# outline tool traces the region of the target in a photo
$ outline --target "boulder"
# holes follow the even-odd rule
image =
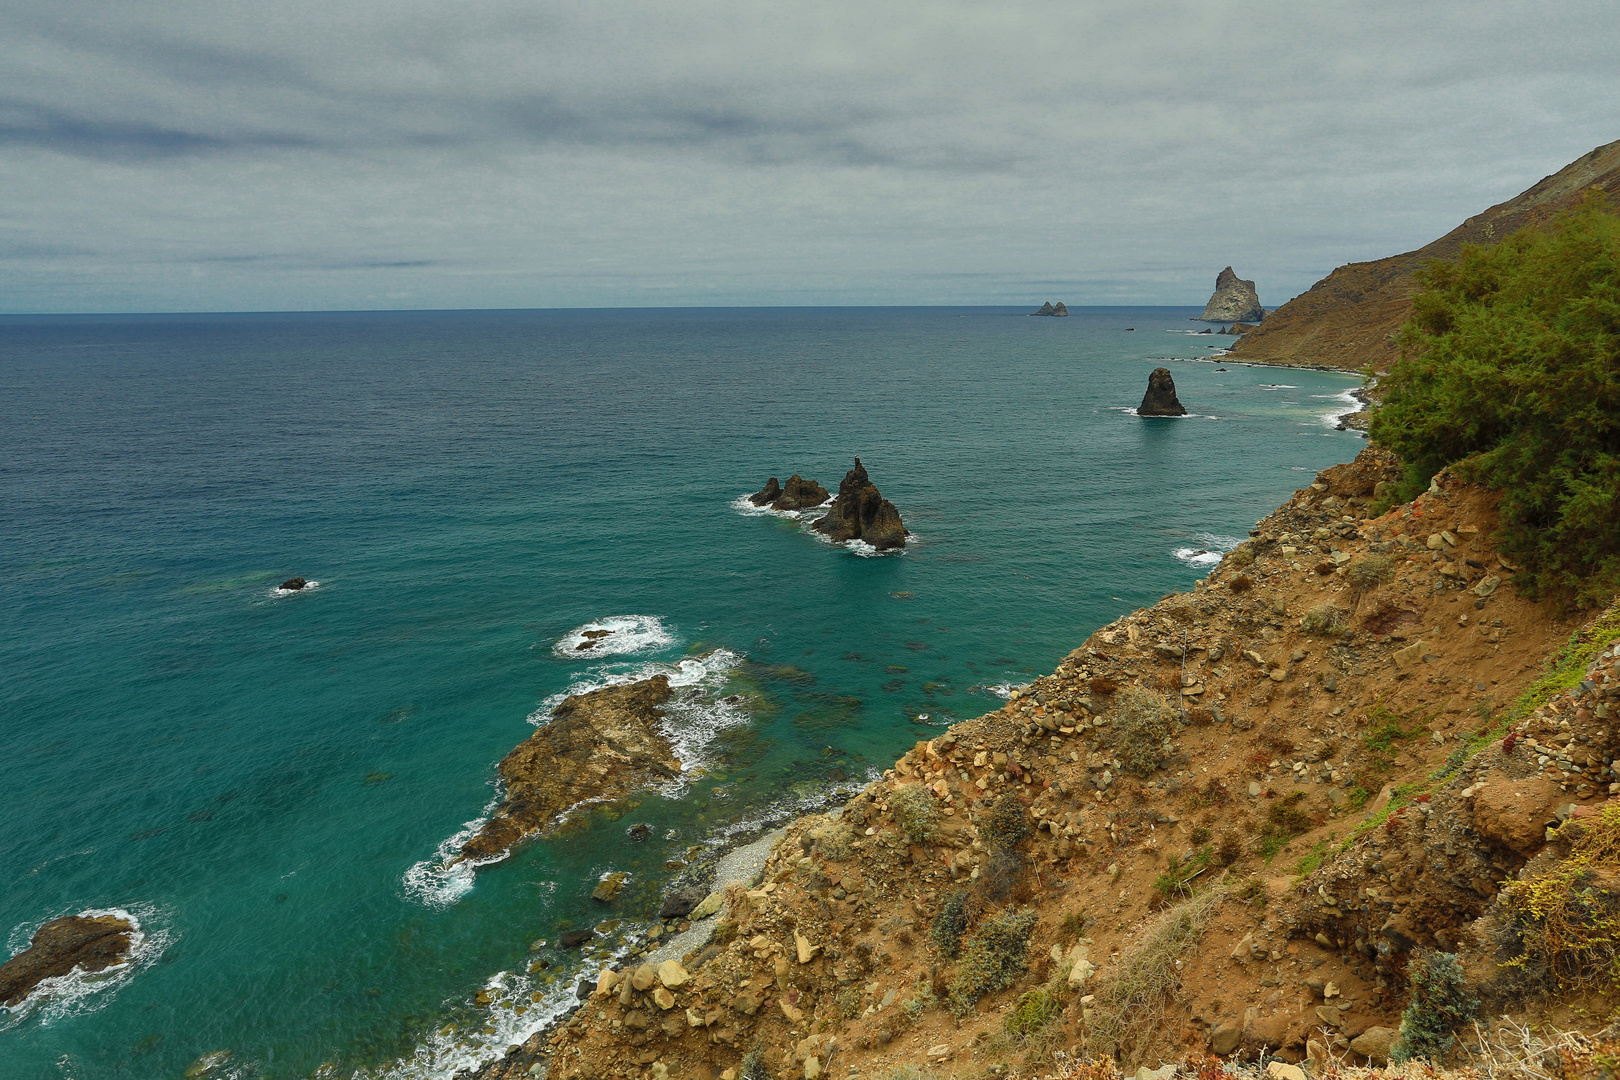
[[[1254,282],[1238,278],[1232,267],[1228,266],[1218,275],[1215,290],[1200,317],[1201,321],[1243,323],[1258,323],[1263,319],[1264,311],[1259,302]]]
[[[1544,845],[1547,825],[1556,818],[1556,804],[1562,794],[1557,783],[1535,777],[1516,780],[1503,777],[1491,779],[1475,787],[1472,796],[1473,827],[1486,840],[1523,856],[1529,856]]]
[[[1391,1028],[1374,1026],[1368,1029],[1360,1035],[1350,1041],[1350,1050],[1369,1059],[1371,1064],[1381,1066],[1387,1062],[1393,1045],[1397,1037],[1397,1032]]]
[[[591,894],[592,899],[601,903],[610,903],[614,901],[630,876],[624,872],[613,872],[605,875],[601,878]]]
[[[505,798],[452,861],[473,860],[481,864],[504,858],[516,844],[550,828],[569,810],[585,801],[602,802],[620,798],[653,781],[679,776],[681,769],[670,743],[660,729],[663,719],[659,709],[672,695],[666,675],[568,697],[553,710],[551,719],[500,761],[498,768],[505,785]]]
[[[1242,1039],[1243,1029],[1241,1025],[1235,1022],[1228,1022],[1215,1027],[1211,1032],[1209,1042],[1210,1050],[1215,1054],[1223,1057],[1229,1055],[1237,1049]]]
[[[559,944],[564,948],[576,948],[582,946],[596,936],[594,930],[588,929],[562,931],[559,935]]]
[[[279,587],[281,590],[290,591],[300,591],[307,587],[308,583],[303,577],[293,577],[283,582]]]
[[[769,478],[764,487],[758,492],[748,497],[749,501],[756,506],[765,506],[772,503],[782,495],[782,488],[778,478],[773,476]]]
[[[839,493],[827,515],[815,522],[811,527],[838,543],[859,538],[880,551],[903,547],[908,533],[895,507],[880,495],[857,456],[854,468],[848,472],[840,485]]]
[[[674,891],[666,897],[659,911],[659,917],[665,919],[687,917],[710,895],[706,887],[699,885],[691,885]]]
[[[29,947],[0,965],[0,1002],[9,1008],[18,1005],[45,979],[66,975],[77,969],[87,973],[99,972],[124,962],[128,957],[136,925],[127,919],[106,915],[73,915],[45,922],[32,937]]]
[[[1147,390],[1137,411],[1138,416],[1185,416],[1187,411],[1177,398],[1173,379],[1168,369],[1160,366],[1152,371],[1149,378]]]

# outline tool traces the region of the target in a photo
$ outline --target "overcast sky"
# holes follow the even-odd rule
[[[820,0],[814,3],[551,3],[546,0],[0,0],[0,312],[810,304],[1203,304],[1223,265],[1257,281],[1263,303],[1278,305],[1340,264],[1415,248],[1620,134],[1620,23],[1613,1],[1069,2]]]

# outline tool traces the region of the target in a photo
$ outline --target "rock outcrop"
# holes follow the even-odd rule
[[[1232,267],[1228,266],[1218,275],[1215,289],[1200,318],[1204,321],[1259,323],[1264,315],[1253,281],[1238,278]]]
[[[1270,314],[1263,325],[1233,345],[1239,359],[1268,363],[1331,366],[1350,370],[1387,369],[1398,353],[1397,331],[1410,315],[1415,272],[1432,259],[1453,260],[1465,244],[1493,244],[1520,230],[1547,222],[1559,211],[1577,203],[1594,187],[1620,192],[1620,143],[1620,139],[1594,150],[1510,200],[1471,217],[1448,234],[1416,250],[1379,260],[1344,265]]]
[[[860,539],[880,551],[903,547],[908,533],[896,508],[879,494],[857,456],[854,468],[847,473],[840,485],[839,493],[827,515],[814,523],[812,528],[837,542]]]
[[[654,780],[676,776],[682,771],[668,740],[657,730],[662,719],[659,708],[672,694],[666,675],[568,697],[553,710],[553,718],[507,755],[497,767],[506,786],[506,797],[478,832],[464,846],[455,860],[493,861],[502,857],[516,844],[553,826],[565,812],[587,800],[597,801],[620,798]]]
[[[77,915],[50,920],[33,935],[29,947],[0,966],[0,1002],[9,1008],[17,1006],[44,980],[69,974],[76,969],[89,973],[103,971],[125,961],[132,946],[132,936],[136,928],[129,920],[110,915]]]
[[[1177,398],[1175,387],[1171,374],[1166,368],[1160,367],[1153,370],[1150,375],[1146,392],[1137,411],[1138,416],[1185,416],[1187,411]]]
[[[303,577],[295,577],[283,582],[279,587],[281,590],[292,591],[299,591],[304,589],[309,584]]]
[[[814,481],[805,479],[794,473],[783,487],[774,476],[769,478],[764,488],[748,498],[753,505],[780,511],[793,511],[817,507],[826,502],[830,492]]]
[[[1030,314],[1033,316],[1049,316],[1066,317],[1070,314],[1064,302],[1059,302],[1054,305],[1051,301],[1047,301],[1040,309]]]

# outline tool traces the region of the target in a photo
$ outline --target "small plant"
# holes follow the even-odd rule
[[[812,850],[824,860],[841,863],[847,861],[853,853],[850,845],[854,838],[854,832],[850,825],[840,820],[825,824],[810,831],[807,835],[812,842]]]
[[[1083,933],[1092,920],[1082,911],[1071,911],[1064,914],[1057,929],[1057,935],[1060,942],[1065,946],[1072,945]]]
[[[1240,837],[1232,831],[1224,831],[1215,843],[1214,857],[1217,864],[1221,866],[1230,866],[1241,858],[1243,849]]]
[[[1255,560],[1254,550],[1248,545],[1244,544],[1225,555],[1225,562],[1234,567],[1245,567],[1251,565]]]
[[[1253,578],[1246,574],[1238,574],[1231,579],[1228,584],[1228,589],[1235,594],[1242,594],[1248,592],[1253,588],[1254,584]]]
[[[900,786],[890,795],[890,805],[892,814],[910,843],[919,844],[933,839],[938,833],[939,812],[932,794],[921,784],[913,783]]]
[[[1301,859],[1296,868],[1296,876],[1305,877],[1319,868],[1326,860],[1329,854],[1328,841],[1324,839],[1317,842],[1312,848],[1310,852]]]
[[[1115,747],[1124,771],[1140,777],[1148,777],[1161,766],[1167,754],[1165,746],[1173,731],[1174,712],[1162,695],[1133,685],[1116,694],[1113,723]]]
[[[1026,862],[1023,856],[1016,851],[998,846],[991,846],[980,866],[979,886],[986,898],[993,902],[1002,902],[1017,891],[1022,883]]]
[[[756,1041],[745,1054],[739,1066],[738,1077],[742,1080],[770,1080],[770,1074],[766,1059],[767,1048],[763,1041]]]
[[[1367,555],[1353,561],[1347,569],[1346,577],[1354,594],[1358,597],[1369,593],[1394,580],[1394,567],[1392,561],[1387,557],[1379,555]]]
[[[1231,896],[1238,901],[1256,906],[1263,909],[1266,905],[1267,895],[1264,881],[1259,876],[1249,876],[1231,888]]]
[[[915,1024],[927,1010],[937,1007],[939,1003],[931,986],[927,981],[921,981],[914,994],[902,1003],[901,1008],[908,1021]]]
[[[1201,846],[1209,842],[1212,837],[1212,831],[1207,825],[1198,825],[1193,827],[1190,834],[1190,839],[1193,844]]]
[[[1008,987],[1027,969],[1027,942],[1037,920],[1035,913],[1007,911],[986,920],[968,944],[950,986],[950,1002],[953,1013],[959,1017],[965,1016],[983,995]]]
[[[1371,797],[1372,793],[1367,787],[1363,786],[1358,779],[1353,784],[1345,793],[1352,811],[1360,812]]]
[[[961,938],[978,914],[978,901],[967,889],[957,889],[946,898],[929,934],[943,956],[953,960],[960,955]]]
[[[835,1001],[839,1016],[845,1020],[853,1020],[859,1017],[861,1010],[860,1003],[862,994],[858,988],[851,987],[841,991],[837,995]]]
[[[1309,609],[1301,619],[1301,627],[1305,632],[1319,636],[1330,637],[1342,637],[1350,632],[1348,613],[1332,604],[1323,604]]]
[[[980,826],[982,834],[991,844],[1007,849],[1014,849],[1033,833],[1028,813],[1023,804],[1013,794],[1002,794],[996,801],[986,815]]]
[[[1270,862],[1292,839],[1309,831],[1315,824],[1312,818],[1297,805],[1306,797],[1303,791],[1296,791],[1289,796],[1276,800],[1268,809],[1265,829],[1261,836],[1258,850],[1265,861]]]
[[[1402,1014],[1401,1037],[1392,1049],[1391,1058],[1396,1065],[1420,1058],[1438,1064],[1456,1042],[1455,1029],[1475,1018],[1479,1007],[1479,999],[1467,991],[1463,970],[1454,953],[1433,952],[1413,957],[1408,969],[1412,997]]]
[[[1008,1034],[1026,1036],[1038,1032],[1062,1014],[1063,1004],[1056,994],[1045,987],[1039,987],[1021,995],[1012,1010],[1008,1012],[1004,1021],[1004,1029]]]
[[[1385,752],[1391,750],[1395,742],[1410,739],[1421,732],[1421,726],[1407,730],[1403,724],[1403,718],[1378,705],[1374,705],[1368,710],[1369,726],[1363,738],[1364,745],[1370,750]]]

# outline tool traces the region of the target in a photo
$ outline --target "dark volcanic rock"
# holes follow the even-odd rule
[[[15,1008],[43,980],[68,974],[77,968],[89,973],[98,972],[123,962],[128,956],[135,927],[130,921],[112,916],[83,916],[75,915],[48,921],[34,934],[29,947],[0,966],[0,1003]]]
[[[1187,411],[1178,400],[1171,374],[1166,368],[1160,367],[1153,370],[1150,375],[1147,390],[1137,412],[1138,416],[1178,416],[1185,415]]]
[[[304,589],[308,583],[303,577],[294,577],[282,583],[279,588],[283,590],[294,591],[298,591]]]
[[[757,506],[766,506],[779,511],[789,511],[813,508],[821,505],[827,501],[830,492],[817,483],[794,474],[783,487],[775,477],[771,477],[762,490],[749,497],[750,502]]]
[[[1055,305],[1048,301],[1037,311],[1030,314],[1034,316],[1048,316],[1065,317],[1070,314],[1066,306],[1063,302],[1059,302]]]
[[[840,485],[839,493],[827,515],[811,526],[837,543],[859,538],[879,550],[903,547],[908,534],[895,507],[879,494],[857,456],[854,469],[848,472]]]
[[[589,929],[563,931],[559,936],[559,944],[564,948],[576,948],[582,946],[596,936],[595,932]]]
[[[1229,265],[1218,275],[1215,290],[1200,319],[1204,321],[1259,323],[1265,313],[1259,302],[1254,282],[1240,279]]]
[[[654,780],[679,775],[681,768],[667,739],[657,730],[662,718],[658,710],[672,695],[666,675],[569,697],[553,710],[553,718],[506,756],[497,767],[506,785],[506,796],[477,834],[466,843],[454,861],[470,859],[486,862],[504,857],[515,844],[552,826],[562,814],[585,800],[602,801],[620,798]]]
[[[659,917],[665,919],[686,917],[708,897],[708,890],[702,885],[692,885],[676,890],[666,897],[659,911]]]

